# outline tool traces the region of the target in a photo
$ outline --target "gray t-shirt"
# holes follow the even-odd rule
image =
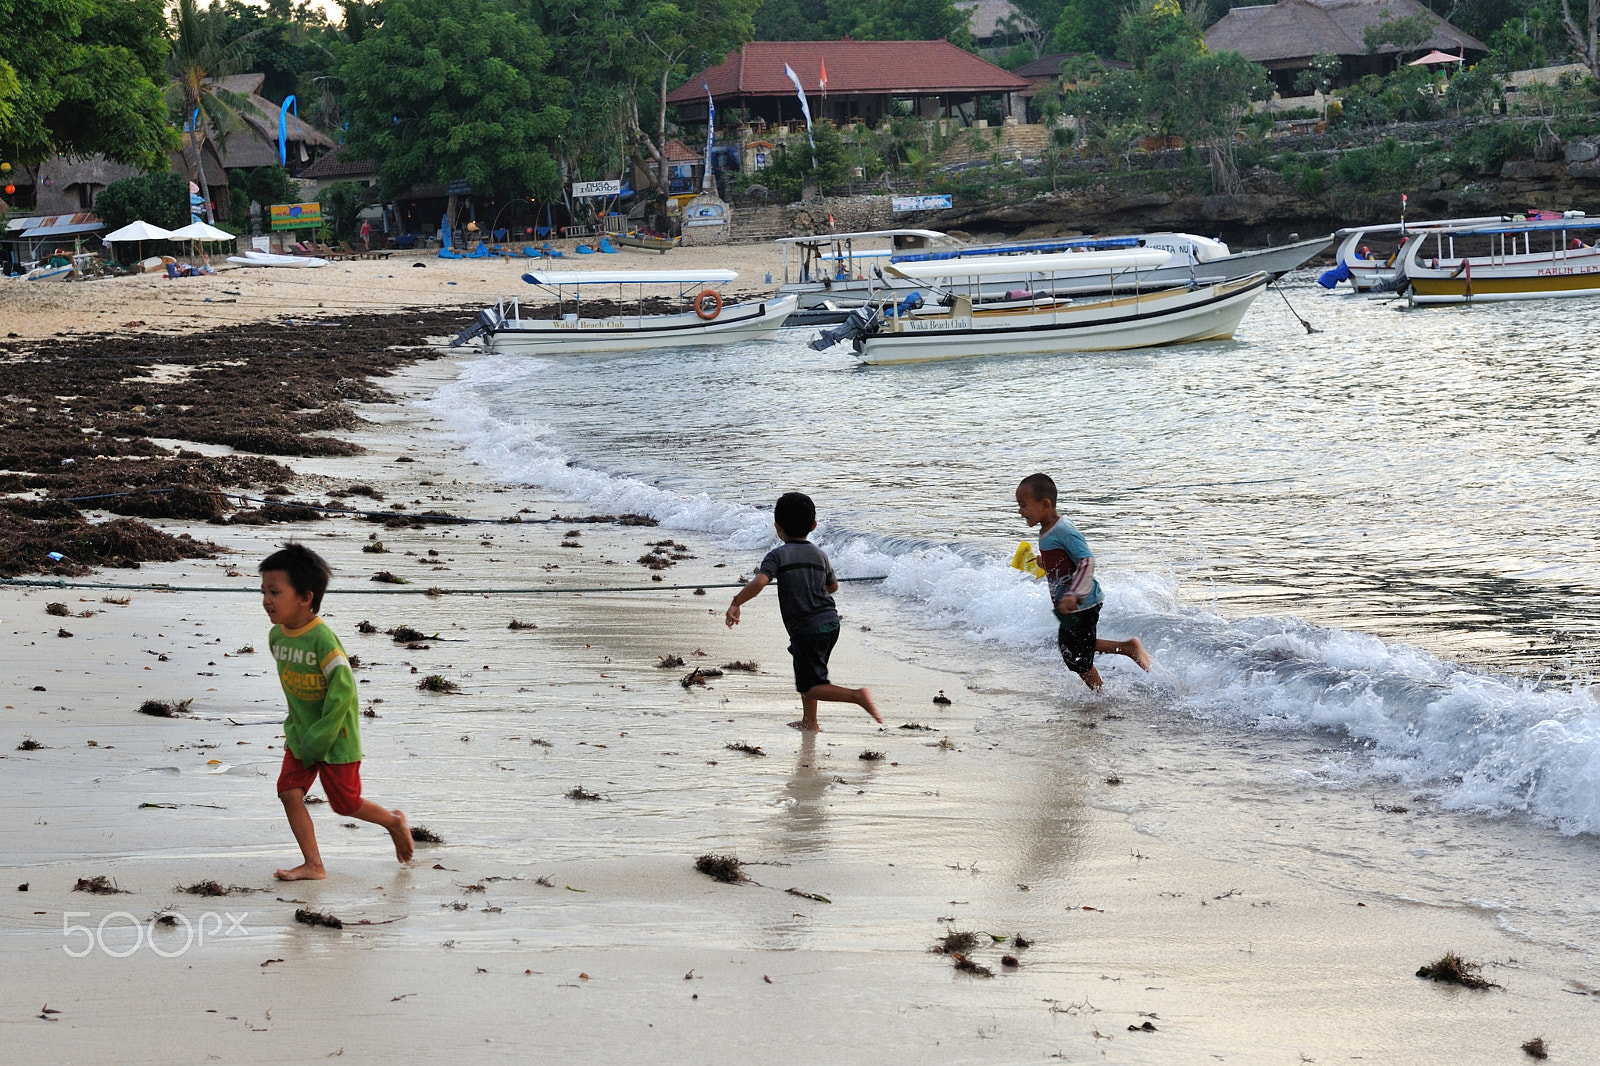
[[[839,620],[834,601],[827,589],[836,579],[825,553],[809,541],[784,542],[764,556],[758,571],[777,583],[780,610],[786,628],[791,635],[805,634],[838,627]]]

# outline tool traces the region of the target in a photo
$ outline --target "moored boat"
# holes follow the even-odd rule
[[[1333,235],[1339,243],[1335,267],[1318,279],[1326,288],[1335,288],[1339,281],[1348,280],[1355,292],[1389,291],[1399,275],[1406,246],[1414,235],[1440,228],[1499,222],[1504,216],[1495,215],[1472,218],[1416,221],[1342,228]]]
[[[524,281],[550,291],[557,298],[556,317],[525,317],[520,299],[503,300],[479,313],[477,322],[450,342],[455,347],[481,336],[486,350],[532,354],[630,351],[772,339],[797,304],[794,296],[781,296],[755,302],[724,302],[720,293],[710,286],[733,281],[738,272],[724,269],[664,271],[536,271],[522,275]],[[618,286],[617,311],[584,318],[581,305],[585,288]],[[676,285],[678,310],[664,313],[646,312],[646,287]],[[624,312],[629,288],[636,288],[635,313]]]
[[[894,302],[895,292],[887,289],[877,305],[854,312],[847,323],[823,335],[811,346],[820,350],[850,339],[860,360],[871,365],[937,361],[980,356],[1121,350],[1231,338],[1246,311],[1272,280],[1267,272],[1258,272],[1244,277],[1198,284],[1149,289],[1129,284],[1120,293],[1079,297],[1035,295],[986,306],[974,303],[969,295],[947,290],[937,308],[922,306],[920,294],[909,294]],[[1150,257],[1170,255],[1156,250],[1136,249],[1126,252],[1077,253],[1049,258],[1070,260],[1094,257],[1098,268],[1111,275],[1150,267]],[[926,281],[935,267],[931,264],[893,265],[884,271],[911,281]],[[959,269],[979,273],[1011,269],[1005,262],[971,260],[960,264]]]
[[[1567,217],[1555,220],[1515,221],[1439,228],[1420,235],[1407,246],[1399,283],[1412,305],[1448,304],[1600,296],[1600,219],[1589,220],[1579,212],[1569,212]]]

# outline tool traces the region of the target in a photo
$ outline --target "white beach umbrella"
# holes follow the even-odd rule
[[[168,239],[172,234],[166,229],[141,220],[127,225],[102,238],[102,243],[107,244],[119,242],[136,242],[139,256],[142,260],[142,241]]]
[[[169,239],[176,240],[209,242],[214,241],[231,241],[235,239],[234,235],[202,221],[197,221],[166,234]]]

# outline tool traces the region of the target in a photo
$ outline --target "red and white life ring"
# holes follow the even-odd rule
[[[723,307],[723,301],[719,293],[713,290],[707,289],[697,294],[694,300],[694,307],[696,315],[703,320],[710,321],[717,318]]]

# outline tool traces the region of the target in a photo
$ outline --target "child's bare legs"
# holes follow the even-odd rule
[[[1147,673],[1151,667],[1151,661],[1141,642],[1136,637],[1123,641],[1096,639],[1096,654],[1120,654],[1130,658]],[[1103,680],[1096,667],[1092,666],[1087,670],[1079,675],[1087,686],[1095,692],[1103,687]]]
[[[290,869],[280,869],[274,872],[277,879],[287,881],[324,879],[326,875],[316,840],[312,820],[304,800],[305,793],[304,789],[289,789],[279,793],[293,834],[305,860],[300,866]]]
[[[397,859],[402,863],[410,861],[413,855],[414,845],[406,818],[403,811],[387,809],[369,799],[363,799],[362,804],[351,816],[383,827],[389,832],[395,844]]]
[[[1151,660],[1138,637],[1122,641],[1114,641],[1103,639],[1096,639],[1096,654],[1120,654],[1133,659],[1140,668],[1149,673],[1151,667]]]
[[[866,688],[852,689],[832,684],[821,684],[812,687],[802,694],[803,716],[801,720],[790,725],[803,731],[821,732],[817,714],[819,702],[835,702],[855,704],[865,710],[875,721],[882,722],[882,718],[871,698],[870,690]]]

